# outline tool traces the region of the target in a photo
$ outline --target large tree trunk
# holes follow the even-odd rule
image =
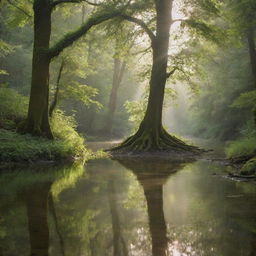
[[[44,136],[49,138],[53,138],[49,122],[48,108],[49,100],[49,73],[50,57],[48,53],[50,40],[51,28],[51,12],[52,8],[49,0],[34,0],[34,46],[33,50],[32,71],[32,78],[27,122],[26,126],[25,131],[30,133],[36,135]]]
[[[153,62],[150,81],[150,89],[147,107],[145,115],[136,134],[130,137],[119,146],[113,149],[113,151],[146,151],[185,150],[193,151],[199,150],[196,148],[185,144],[185,143],[170,135],[165,131],[162,125],[162,113],[165,89],[167,77],[167,69],[168,53],[172,6],[172,1],[168,0],[163,0],[161,1],[155,1],[157,22],[156,29],[156,35],[152,43],[153,57]]]

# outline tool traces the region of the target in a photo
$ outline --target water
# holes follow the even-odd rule
[[[256,187],[254,183],[239,182],[228,179],[224,177],[228,167],[219,164],[201,160],[196,162],[181,163],[161,160],[161,161],[152,160],[142,161],[128,160],[119,162],[107,159],[91,161],[85,166],[80,165],[72,166],[38,166],[31,169],[19,169],[0,173],[0,256],[22,255],[87,256],[128,256],[162,256],[166,255],[181,256],[193,255],[218,256],[248,256],[256,255]]]

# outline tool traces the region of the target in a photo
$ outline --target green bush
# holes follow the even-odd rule
[[[234,141],[230,142],[226,148],[225,151],[227,156],[230,157],[236,157],[248,155],[256,154],[256,136],[247,136]]]
[[[15,129],[18,123],[26,117],[27,110],[28,104],[28,98],[18,93],[13,89],[9,88],[6,88],[2,86],[0,86],[0,128],[9,129]]]
[[[86,155],[88,152],[85,147],[84,140],[84,138],[79,135],[76,130],[77,125],[74,118],[71,116],[65,116],[63,111],[59,110],[58,110],[54,112],[53,117],[51,121],[51,125],[54,137],[55,137],[55,143],[60,143],[58,149],[62,154],[67,156],[70,155],[74,157],[78,157]]]

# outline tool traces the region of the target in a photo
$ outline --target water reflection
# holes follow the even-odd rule
[[[112,223],[113,243],[113,256],[122,256],[120,255],[128,256],[128,252],[126,242],[124,238],[120,221],[120,217],[119,215],[117,202],[118,202],[116,189],[115,186],[115,181],[114,177],[110,177],[110,179],[108,182],[108,197],[110,209],[111,219]]]
[[[31,256],[48,256],[49,240],[49,233],[47,213],[48,213],[48,201],[50,190],[52,183],[50,182],[46,182],[44,183],[40,183],[35,185],[30,188],[26,189],[24,193],[24,198],[26,206],[28,223],[29,238],[30,242]]]
[[[223,178],[220,174],[224,172],[226,167],[207,162],[183,163],[164,161],[140,161],[135,159],[127,161],[98,160],[88,163],[86,169],[83,165],[47,168],[43,167],[16,170],[0,174],[0,256],[22,255],[45,256],[151,256],[214,256],[218,255],[229,256],[256,256],[256,189],[255,184],[236,182]]]
[[[172,174],[183,168],[185,164],[177,162],[172,162],[165,160],[148,159],[146,162],[140,159],[136,159],[132,160],[131,159],[127,160],[119,160],[119,162],[127,168],[131,170],[136,176],[139,182],[143,188],[147,204],[147,208],[150,231],[151,236],[152,240],[152,256],[167,256],[168,252],[168,248],[167,229],[164,215],[163,206],[163,186],[166,181],[169,177]]]

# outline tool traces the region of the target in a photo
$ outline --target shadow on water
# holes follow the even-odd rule
[[[166,181],[170,176],[178,171],[184,167],[185,163],[176,162],[172,162],[165,160],[147,159],[147,162],[140,159],[131,159],[127,160],[123,159],[117,161],[128,169],[129,169],[134,173],[143,189],[147,204],[147,208],[149,225],[152,242],[152,256],[167,256],[168,252],[168,247],[167,228],[164,216],[163,203],[163,186]]]

